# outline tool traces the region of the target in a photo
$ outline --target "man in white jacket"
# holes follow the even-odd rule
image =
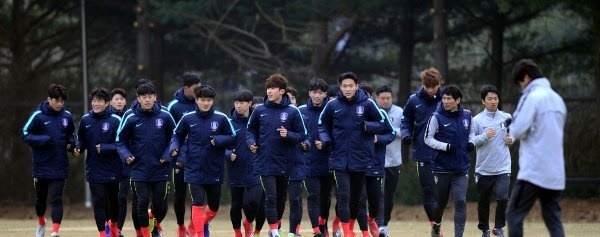
[[[563,147],[564,128],[567,112],[565,104],[561,97],[551,88],[549,80],[543,76],[537,65],[531,59],[522,59],[514,66],[512,75],[515,82],[521,86],[523,92],[514,115],[514,119],[509,128],[511,137],[520,141],[519,158],[519,172],[508,207],[507,216],[509,233],[511,237],[523,237],[523,221],[537,199],[540,200],[543,218],[551,237],[564,237],[564,231],[561,219],[560,194],[565,188],[565,173]]]
[[[478,189],[478,228],[483,232],[482,237],[489,237],[491,233],[499,237],[504,237],[502,228],[505,226],[506,211],[508,200],[511,170],[511,156],[508,146],[512,144],[513,140],[508,133],[507,125],[512,118],[510,114],[497,109],[500,102],[500,92],[494,85],[484,85],[481,89],[480,93],[484,110],[475,116],[472,121],[471,133],[470,137],[477,150],[475,170],[475,179]],[[493,193],[496,198],[496,207],[494,228],[490,233],[489,219],[490,199]]]

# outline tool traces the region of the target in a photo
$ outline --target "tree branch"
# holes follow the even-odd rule
[[[281,29],[284,33],[283,35],[286,35],[285,32],[290,31],[298,33],[304,33],[307,31],[305,30],[300,28],[296,28],[290,27],[285,25],[282,18],[280,18],[280,20],[282,22],[278,22],[270,17],[269,16],[260,5],[258,1],[254,1],[254,4],[257,8],[260,14],[269,22],[274,26]]]

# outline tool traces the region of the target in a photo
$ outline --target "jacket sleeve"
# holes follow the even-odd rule
[[[396,133],[389,117],[384,111],[381,111],[383,116],[385,117],[384,127],[384,131],[382,133],[375,135],[377,136],[377,140],[376,145],[380,145],[385,146],[391,143],[395,140],[396,136]]]
[[[164,114],[166,114],[165,122],[167,127],[166,128],[165,136],[167,141],[171,141],[171,140],[173,136],[173,131],[175,128],[175,121],[171,115],[167,112],[165,110]],[[170,162],[172,161],[172,157],[170,155],[170,147],[168,143],[167,145],[161,157],[161,158],[166,160],[166,161]]]
[[[321,113],[318,120],[318,131],[319,139],[326,145],[330,145],[328,144],[332,142],[331,136],[333,125],[333,119],[331,115],[332,107],[330,106],[331,102],[325,105],[325,107]]]
[[[367,106],[368,118],[365,122],[365,132],[371,134],[378,134],[383,133],[386,128],[386,125],[384,125],[385,119],[386,119],[373,100],[369,99],[368,99],[366,104],[365,105]]]
[[[76,145],[75,136],[75,127],[73,119],[73,118],[69,113],[68,120],[67,130],[66,132],[67,144],[70,145],[70,149],[67,150],[71,152],[74,149]]]
[[[235,141],[235,137],[236,135],[235,130],[229,119],[226,117],[224,117],[223,121],[225,121],[223,129],[224,129],[224,134],[220,135],[213,135],[213,139],[215,140],[215,145],[216,147],[227,148],[231,146]]]
[[[536,103],[534,98],[527,98],[527,95],[523,95],[520,101],[514,114],[512,122],[509,128],[510,135],[513,139],[518,140],[524,139],[534,123],[535,115],[536,111],[535,104]]]
[[[37,111],[29,119],[23,128],[22,133],[22,140],[29,145],[33,147],[42,147],[47,145],[51,145],[53,142],[50,135],[40,134],[35,134],[35,131],[38,130],[39,125],[39,121],[37,118]]]
[[[130,150],[129,144],[130,146],[131,140],[130,142],[131,136],[131,130],[132,124],[129,119],[125,119],[122,123],[123,123],[120,127],[117,133],[116,139],[117,147],[117,152],[123,163],[127,163],[125,162],[127,158],[133,156]]]
[[[173,151],[177,150],[179,151],[183,142],[188,134],[188,128],[187,124],[186,119],[182,118],[177,124],[173,132],[169,147],[169,153]]]
[[[115,130],[112,135],[113,135],[113,137],[112,142],[108,143],[104,143],[100,144],[100,153],[103,154],[114,154],[119,152],[117,152],[118,148],[118,145],[115,140],[115,137],[118,131],[118,128],[116,132]],[[112,116],[116,119],[112,122],[117,128],[121,126],[120,125],[122,121],[120,118],[121,117]]]
[[[77,138],[75,147],[81,150],[80,151],[82,154],[83,152],[87,148],[87,144],[85,134],[85,130],[84,130],[86,122],[85,118],[82,118],[79,124],[79,126],[77,132]]]
[[[476,147],[478,147],[482,145],[488,140],[486,136],[486,132],[481,129],[481,125],[478,121],[477,119],[472,119],[472,123],[469,138],[469,142],[473,143]]]
[[[425,143],[432,148],[437,150],[446,151],[447,147],[448,144],[437,140],[433,137],[438,130],[439,125],[436,117],[432,114],[429,119],[425,132],[425,136],[424,137]]]
[[[298,144],[302,142],[306,139],[307,139],[307,130],[304,121],[300,112],[296,107],[293,107],[295,112],[294,113],[294,118],[293,123],[291,129],[292,130],[288,129],[288,133],[286,138],[284,140],[288,141],[293,144]]]
[[[246,144],[249,146],[253,144],[259,145],[258,144],[257,140],[258,142],[259,127],[260,123],[258,115],[260,111],[257,109],[255,109],[250,116],[249,120],[248,121],[246,133]],[[263,105],[258,105],[261,106]],[[256,107],[259,108],[261,107]]]
[[[414,121],[415,117],[414,106],[410,97],[409,98],[404,108],[402,117],[401,118],[401,132],[400,132],[403,139],[406,137],[412,138],[414,127]]]

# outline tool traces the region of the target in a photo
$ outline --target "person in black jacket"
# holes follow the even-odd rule
[[[248,122],[246,137],[246,142],[252,152],[256,152],[255,171],[261,176],[261,180],[265,194],[265,213],[269,225],[271,237],[279,237],[278,227],[280,222],[279,218],[284,211],[290,171],[290,164],[296,157],[296,146],[306,139],[307,133],[299,110],[290,103],[290,97],[286,94],[287,80],[282,74],[273,74],[267,78],[265,85],[267,94],[263,104],[255,108]]]
[[[100,237],[106,237],[105,226],[105,221],[109,219],[109,232],[111,236],[117,236],[119,231],[117,226],[118,214],[118,206],[119,184],[122,173],[122,163],[117,154],[117,146],[115,142],[115,137],[121,121],[120,117],[114,114],[112,110],[109,106],[110,90],[103,88],[94,88],[90,94],[92,108],[89,113],[83,116],[80,122],[78,130],[78,138],[74,154],[77,157],[80,153],[87,150],[86,160],[86,177],[91,191],[94,215]]]
[[[64,104],[67,98],[67,90],[63,85],[51,84],[48,88],[48,96],[46,100],[40,104],[37,110],[30,116],[22,130],[22,138],[24,142],[31,146],[33,155],[33,161],[32,174],[34,182],[35,192],[35,206],[38,219],[38,226],[36,232],[36,237],[44,236],[46,223],[45,214],[47,197],[50,193],[52,210],[51,215],[53,223],[51,237],[59,236],[58,232],[63,216],[63,211],[62,196],[66,179],[68,175],[68,163],[67,152],[72,151],[75,146],[74,133],[74,125],[71,113],[64,108]]]
[[[168,182],[171,178],[171,172],[169,149],[169,145],[175,124],[173,117],[156,101],[156,92],[153,83],[146,83],[138,86],[136,90],[137,94],[137,103],[132,106],[130,114],[125,117],[117,135],[118,151],[121,160],[131,166],[131,179],[138,200],[136,204],[137,218],[141,226],[141,231],[144,237],[149,237],[148,208],[152,199],[152,213],[156,220],[154,227],[154,235],[158,235],[162,230],[160,224],[166,215],[165,201]]]
[[[119,237],[123,237],[122,232],[124,225],[127,213],[127,204],[128,196],[130,189],[130,168],[122,162],[122,173],[121,180],[119,185],[118,206],[119,211],[117,221],[117,227],[119,230]],[[114,114],[118,116],[122,119],[124,114],[127,109],[127,93],[124,89],[120,88],[115,88],[111,90],[110,108],[111,107]]]

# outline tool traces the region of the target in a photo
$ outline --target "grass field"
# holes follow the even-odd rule
[[[65,219],[61,228],[61,237],[80,237],[84,236],[88,237],[99,236],[92,219]],[[10,237],[29,237],[34,236],[36,220],[24,220],[0,219],[0,229],[3,230],[1,236]],[[407,236],[429,236],[429,230],[427,224],[420,222],[411,221],[409,222],[395,222],[388,225],[391,231],[390,236],[394,237]],[[599,236],[600,230],[600,225],[597,223],[565,223],[565,228],[567,236],[588,237]],[[219,218],[210,224],[211,232],[211,236],[220,237],[234,237],[229,220],[223,218]],[[549,236],[542,222],[535,222],[527,222],[525,225],[525,236]],[[481,232],[477,228],[477,223],[473,222],[467,222],[464,236],[481,236]],[[172,220],[167,220],[163,225],[165,229],[164,237],[175,237],[176,223]],[[452,221],[449,221],[443,224],[443,230],[446,236],[454,236]],[[306,237],[312,236],[309,226],[305,223],[301,229],[301,234]],[[135,237],[133,228],[129,225],[125,229],[124,233],[126,237]],[[266,236],[266,232],[262,231],[260,236]],[[46,232],[46,236],[50,235],[49,227]],[[284,231],[283,236],[287,236],[287,232]]]

